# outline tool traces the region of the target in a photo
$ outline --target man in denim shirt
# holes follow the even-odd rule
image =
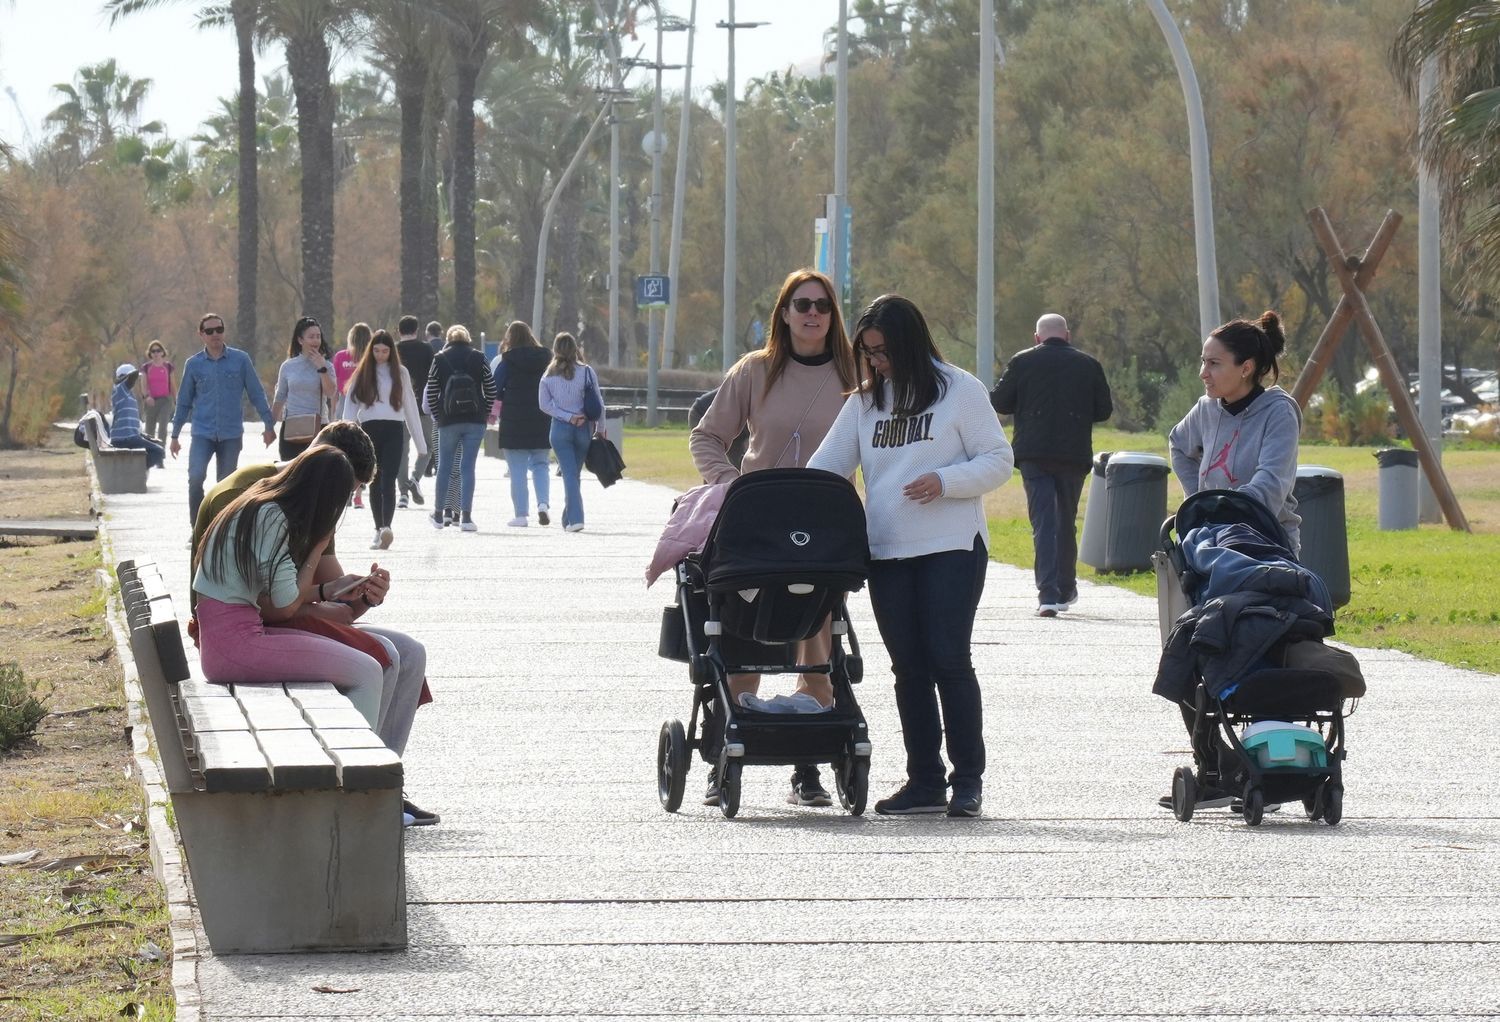
[[[214,313],[201,318],[199,330],[205,349],[189,358],[184,367],[172,424],[170,452],[175,460],[180,451],[179,435],[184,424],[192,418],[192,440],[189,459],[190,521],[195,521],[202,501],[209,460],[214,458],[219,481],[236,471],[243,438],[242,394],[248,396],[266,426],[262,437],[267,447],[275,440],[274,423],[262,384],[247,353],[226,345],[224,318]]]

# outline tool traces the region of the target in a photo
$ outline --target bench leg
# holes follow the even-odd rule
[[[182,793],[171,796],[186,852],[197,904],[210,945],[216,954],[402,949],[408,944],[400,790],[349,792],[339,790],[278,793]]]

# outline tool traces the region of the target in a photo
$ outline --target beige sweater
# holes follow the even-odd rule
[[[791,359],[769,394],[765,390],[768,360],[747,355],[730,370],[709,409],[690,435],[690,449],[696,467],[708,484],[731,481],[739,475],[726,452],[747,424],[751,435],[742,466],[743,473],[778,467],[805,467],[834,422],[845,400],[844,388],[833,362],[811,367]]]

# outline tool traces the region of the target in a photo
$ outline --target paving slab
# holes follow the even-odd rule
[[[716,1020],[1240,1018],[1323,1019],[1500,1017],[1500,789],[1500,751],[1471,709],[1493,703],[1498,678],[1383,651],[1357,650],[1371,689],[1348,724],[1345,822],[1330,829],[1289,805],[1253,830],[1222,809],[1180,825],[1154,803],[1188,753],[1176,709],[1149,694],[1159,648],[1154,599],[1085,581],[1077,608],[1053,620],[1036,619],[1030,572],[992,564],[976,625],[975,660],[985,690],[986,816],[982,820],[888,819],[786,805],[786,768],[747,768],[739,819],[698,804],[706,768],[694,762],[682,811],[668,816],[655,799],[655,748],[661,722],[691,710],[687,667],[655,656],[661,607],[673,600],[669,577],[647,590],[642,575],[674,494],[627,478],[608,490],[586,480],[587,530],[513,529],[501,461],[480,460],[473,535],[429,527],[424,507],[397,511],[393,548],[372,552],[370,512],[350,508],[338,529],[339,554],[350,569],[377,562],[393,571],[392,595],[371,621],[409,631],[427,644],[434,703],[420,712],[404,762],[408,796],[443,815],[442,825],[406,833],[411,946],[406,953],[204,957],[196,969],[203,1019],[712,1019]],[[104,522],[113,557],[156,560],[179,600],[188,592],[185,458],[150,476],[147,493],[107,495]],[[867,665],[857,696],[872,729],[872,799],[899,785],[904,767],[888,667],[865,593],[849,603]]]

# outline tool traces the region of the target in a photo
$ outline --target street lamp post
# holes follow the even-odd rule
[[[609,110],[610,138],[609,191],[610,246],[608,284],[608,365],[613,368],[619,365],[619,289],[620,255],[619,220],[620,178],[620,123],[615,110],[615,100],[611,99]],[[623,90],[620,50],[619,27],[614,17],[606,15],[600,0],[594,0],[594,6],[604,32],[610,69],[611,91],[616,95]]]
[[[1439,228],[1440,200],[1437,182],[1424,162],[1419,161],[1418,276],[1418,322],[1419,420],[1433,450],[1440,456],[1442,441],[1441,402],[1441,273]],[[1419,122],[1423,135],[1431,116],[1430,103],[1437,86],[1437,58],[1428,58],[1420,69],[1418,102]],[[1424,474],[1419,481],[1419,518],[1427,522],[1442,521],[1442,516],[1437,497]]]
[[[845,265],[844,252],[847,241],[845,236],[844,211],[848,190],[847,146],[848,136],[848,61],[847,57],[848,37],[848,0],[840,0],[836,41],[836,110],[834,164],[834,201],[830,211],[831,221],[828,226],[830,275],[836,291],[832,298],[842,306],[844,301],[845,284],[851,277],[851,267]],[[843,309],[846,320],[849,309]]]
[[[682,239],[682,229],[690,123],[693,50],[696,31],[696,0],[692,0],[687,25],[688,34],[684,81],[681,102],[679,133],[674,182],[674,198],[668,271],[670,298],[665,317],[663,337],[663,362],[669,366],[673,363],[677,314],[680,302],[680,270]]]
[[[758,27],[766,22],[736,22],[735,17],[735,0],[728,0],[728,20],[717,22],[717,27],[728,30],[728,54],[725,96],[725,133],[726,137],[725,168],[725,208],[721,371],[727,372],[733,360],[737,338],[736,282],[737,278],[736,244],[737,224],[737,178],[735,113],[736,101],[735,54],[735,34],[737,30]]]
[[[979,106],[978,145],[979,149],[977,262],[976,269],[976,376],[989,388],[993,382],[994,356],[994,147],[994,117],[995,33],[993,0],[981,0],[979,29],[980,41]]]
[[[1199,298],[1200,336],[1205,338],[1219,324],[1219,302],[1207,131],[1198,81],[1182,35],[1163,0],[1149,0],[1149,6],[1169,46],[1184,94],[1188,121]]]

